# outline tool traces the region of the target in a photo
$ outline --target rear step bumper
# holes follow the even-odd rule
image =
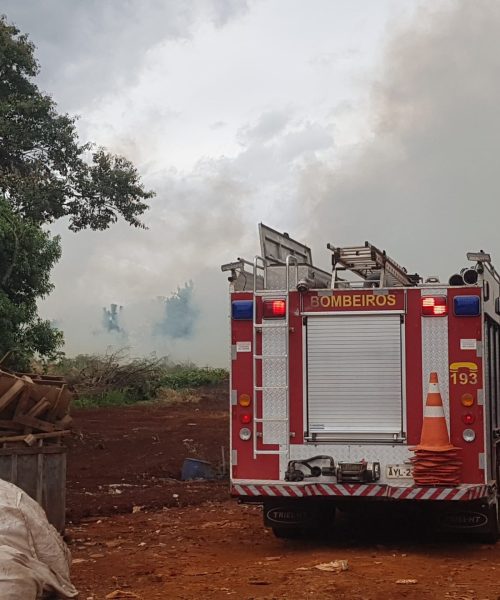
[[[231,485],[231,495],[235,497],[253,498],[264,497],[294,497],[301,498],[322,496],[327,497],[348,497],[383,498],[391,500],[395,500],[468,501],[491,497],[495,492],[494,488],[488,485],[464,484],[454,487],[421,487],[409,485],[361,484],[305,483],[296,483],[265,481],[254,481],[246,480],[241,482],[233,481]]]

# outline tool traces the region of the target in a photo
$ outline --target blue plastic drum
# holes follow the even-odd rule
[[[210,462],[191,458],[186,458],[184,461],[181,473],[181,478],[183,481],[200,479],[205,480],[210,480],[215,479],[215,473]]]

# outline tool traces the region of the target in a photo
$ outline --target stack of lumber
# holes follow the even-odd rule
[[[0,444],[20,442],[30,446],[43,443],[59,442],[63,435],[70,433],[72,419],[69,414],[69,407],[73,394],[62,378],[37,375],[31,375],[13,374],[0,370]]]

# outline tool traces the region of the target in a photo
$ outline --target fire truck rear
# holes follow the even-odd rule
[[[500,476],[500,278],[485,252],[469,253],[470,266],[443,283],[435,276],[424,280],[417,274],[411,274],[372,244],[341,248],[328,245],[332,260],[331,273],[313,266],[310,248],[260,224],[261,255],[250,261],[240,259],[221,268],[229,274],[231,337],[231,493],[241,501],[262,503],[265,523],[281,538],[328,530],[337,509],[367,508],[381,502],[406,509],[415,508],[437,529],[466,531],[492,541],[498,537],[498,483]]]

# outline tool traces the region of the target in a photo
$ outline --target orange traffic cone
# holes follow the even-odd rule
[[[461,460],[457,457],[460,449],[453,446],[450,441],[442,400],[439,388],[437,373],[431,372],[430,377],[429,388],[424,413],[420,444],[410,450],[415,451],[415,457],[410,458],[413,465],[413,477],[416,485],[458,485],[460,481]]]
[[[443,405],[438,382],[438,376],[436,372],[431,372],[426,403],[424,410],[424,415],[420,444],[411,450],[425,450],[435,452],[440,452],[452,450],[457,450],[450,442]]]

